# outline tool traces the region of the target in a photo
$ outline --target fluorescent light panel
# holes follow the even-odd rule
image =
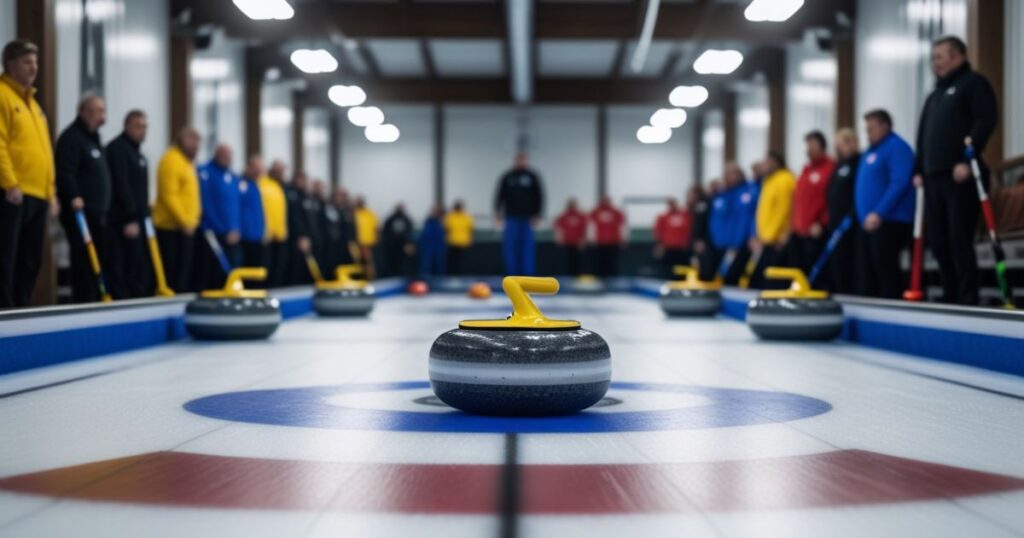
[[[672,137],[672,130],[667,127],[659,127],[650,125],[646,125],[639,128],[636,134],[637,140],[644,144],[661,144],[666,142]]]
[[[326,49],[298,49],[293,52],[290,57],[291,61],[297,68],[306,73],[328,73],[336,71],[338,67],[338,62]]]
[[[366,127],[383,124],[384,119],[384,115],[380,108],[373,106],[364,107],[359,106],[348,109],[347,118],[353,125],[361,127]]]
[[[744,15],[747,20],[754,22],[781,22],[787,20],[795,14],[804,4],[804,0],[753,0],[744,11]]]
[[[328,97],[334,104],[340,107],[350,107],[362,105],[366,100],[367,97],[365,91],[358,86],[334,85],[328,91]]]
[[[650,117],[650,122],[651,126],[658,127],[677,128],[682,126],[687,121],[687,115],[686,111],[680,108],[663,108],[658,110]]]
[[[236,7],[252,20],[282,20],[291,19],[294,15],[294,10],[290,4],[285,0],[232,0]]]
[[[673,106],[678,107],[693,108],[701,105],[709,98],[709,92],[704,86],[678,86],[672,90],[669,96],[669,101]]]
[[[367,126],[364,131],[364,135],[368,141],[375,143],[391,143],[397,141],[400,135],[400,131],[395,125],[389,124],[375,125]]]
[[[728,50],[708,49],[698,57],[693,66],[695,71],[700,74],[718,74],[722,75],[731,73],[737,69],[743,62],[743,56],[739,51],[733,50]]]

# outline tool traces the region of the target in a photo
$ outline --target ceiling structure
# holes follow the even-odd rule
[[[175,0],[173,8],[194,30],[221,27],[228,36],[248,43],[251,68],[263,70],[276,66],[287,78],[305,78],[308,87],[303,94],[309,105],[327,104],[326,89],[335,83],[358,84],[378,102],[511,102],[510,47],[505,2],[516,0],[290,0],[296,13],[291,20],[251,21],[226,0]],[[742,14],[750,0],[662,0],[647,60],[637,73],[628,66],[640,34],[647,0],[532,0],[533,23],[531,49],[534,103],[662,103],[675,85],[699,83],[708,87],[713,96],[736,81],[749,78],[756,72],[782,69],[782,45],[802,40],[808,30],[837,28],[837,12],[852,18],[855,0],[809,0],[790,20],[780,23],[749,23]],[[735,48],[746,55],[741,68],[729,75],[697,75],[691,67],[695,58],[708,47]],[[335,73],[310,75],[296,70],[287,59],[294,48],[327,48],[338,60],[340,68]]]

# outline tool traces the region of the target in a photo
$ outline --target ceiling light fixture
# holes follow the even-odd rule
[[[639,128],[636,134],[636,137],[638,141],[644,144],[661,144],[666,142],[672,137],[672,130],[667,127],[659,127],[650,125],[646,125]]]
[[[354,125],[360,127],[366,127],[383,124],[384,119],[384,115],[380,108],[373,106],[366,107],[359,106],[349,109],[347,115],[348,120]]]
[[[738,50],[728,50],[708,49],[697,58],[693,65],[694,70],[700,74],[729,74],[736,70],[743,62],[743,56]]]
[[[400,135],[400,131],[395,125],[389,124],[383,124],[379,125],[370,125],[365,128],[364,134],[367,140],[373,143],[391,143],[397,141]]]
[[[781,22],[786,20],[793,16],[804,4],[804,0],[753,0],[744,11],[744,15],[747,20],[754,22]]]
[[[282,20],[291,19],[294,15],[294,10],[290,4],[285,0],[232,0],[236,7],[252,20]]]
[[[340,107],[350,107],[362,105],[366,100],[367,97],[365,91],[358,86],[334,85],[328,91],[328,97],[334,104]]]
[[[650,117],[650,122],[651,126],[658,127],[677,128],[682,126],[687,121],[687,115],[686,111],[680,108],[663,108],[658,110]]]
[[[669,101],[673,106],[691,108],[699,106],[705,102],[709,96],[708,90],[705,87],[699,86],[678,86],[673,89],[669,96]]]
[[[815,59],[813,60],[806,60],[800,63],[800,69],[801,77],[806,80],[819,81],[834,81],[837,77],[837,65],[834,59]]]
[[[741,109],[738,114],[738,120],[740,125],[745,128],[755,128],[759,129],[769,127],[771,119],[769,110],[762,108],[749,108],[747,109]]]
[[[291,61],[297,68],[306,73],[328,73],[336,71],[338,67],[338,62],[326,49],[298,49],[293,52],[290,57]]]
[[[209,81],[222,80],[228,77],[230,73],[230,65],[227,60],[218,58],[195,58],[191,61],[190,68],[190,73],[194,81]]]

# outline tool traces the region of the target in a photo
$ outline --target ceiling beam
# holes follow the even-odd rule
[[[466,2],[447,0],[433,2],[358,2],[297,4],[295,16],[287,21],[253,21],[246,18],[229,2],[215,2],[207,0],[181,0],[191,9],[193,25],[213,24],[224,27],[229,35],[239,38],[257,40],[304,40],[325,38],[340,30],[348,38],[503,38],[505,34],[505,18],[502,12],[503,2]],[[768,44],[801,39],[805,29],[812,27],[834,27],[837,10],[852,14],[855,0],[837,0],[808,3],[786,23],[751,23],[743,17],[744,4],[667,3],[661,6],[654,39],[738,40],[743,42]],[[539,39],[636,39],[636,3],[608,3],[536,2],[535,7],[535,36]]]

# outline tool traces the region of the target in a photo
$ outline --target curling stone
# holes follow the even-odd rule
[[[685,279],[669,282],[662,286],[659,299],[659,303],[663,311],[669,316],[712,316],[720,311],[722,299],[721,293],[722,281],[720,277],[710,282],[700,280],[698,269],[688,266],[679,265],[673,268],[673,273]]]
[[[470,298],[483,300],[488,299],[492,296],[492,290],[489,284],[485,282],[475,282],[469,287],[468,294]]]
[[[582,274],[572,281],[570,291],[576,294],[591,295],[601,294],[605,292],[606,288],[602,280],[593,275],[587,274]]]
[[[444,333],[434,341],[429,354],[429,377],[436,396],[450,406],[472,414],[506,416],[549,416],[570,414],[588,408],[602,399],[608,390],[611,374],[611,359],[608,345],[600,335],[582,328],[578,321],[552,320],[543,315],[528,294],[556,294],[560,286],[555,278],[504,277],[503,288],[513,305],[512,315],[503,320],[463,320],[457,328]]]
[[[424,296],[429,293],[429,287],[426,282],[421,280],[417,280],[410,283],[407,287],[407,293],[414,296]]]
[[[276,331],[282,319],[278,299],[269,296],[265,290],[247,290],[244,286],[243,280],[265,280],[267,273],[265,268],[246,267],[233,270],[229,275],[223,289],[203,291],[198,298],[188,303],[185,310],[184,321],[187,332],[195,339],[222,340],[263,339],[268,337]]]
[[[373,287],[364,280],[351,278],[362,270],[359,265],[341,265],[336,268],[336,279],[332,281],[322,281],[317,284],[313,300],[313,306],[318,315],[325,316],[365,316],[373,309],[375,300]]]
[[[759,338],[773,340],[831,340],[839,336],[843,328],[844,320],[842,306],[830,298],[827,292],[812,289],[802,271],[794,268],[768,267],[765,273],[767,279],[791,280],[792,284],[788,290],[772,290],[764,291],[748,304],[746,319],[748,326]]]

